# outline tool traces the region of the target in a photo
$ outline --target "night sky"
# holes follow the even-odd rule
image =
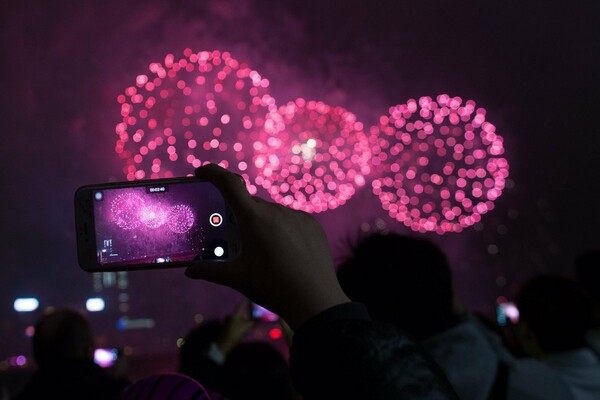
[[[447,94],[477,101],[502,136],[510,169],[509,184],[491,212],[482,216],[482,222],[459,233],[440,235],[415,233],[389,217],[366,185],[345,206],[315,215],[325,227],[337,262],[347,256],[350,246],[369,231],[393,231],[429,237],[447,251],[454,269],[457,288],[468,305],[487,314],[499,295],[511,298],[519,282],[544,271],[571,275],[574,259],[582,251],[600,246],[597,179],[600,172],[599,86],[600,78],[600,4],[590,1],[548,2],[445,1],[425,2],[374,1],[259,1],[212,0],[208,1],[43,1],[3,2],[0,8],[0,96],[1,162],[0,199],[0,361],[30,351],[24,331],[48,306],[84,307],[86,298],[98,293],[106,298],[107,310],[90,317],[104,345],[132,345],[136,355],[176,351],[175,342],[199,319],[223,315],[232,309],[241,296],[228,288],[185,278],[181,269],[129,272],[127,291],[113,287],[94,293],[94,276],[79,269],[76,259],[73,196],[78,186],[125,179],[122,161],[115,152],[115,126],[121,119],[117,97],[155,62],[162,62],[168,53],[181,55],[184,49],[228,51],[270,80],[270,92],[281,104],[299,97],[342,107],[355,113],[367,126],[375,123],[390,107],[416,97]],[[116,330],[116,321],[121,317],[154,319],[155,329]],[[12,309],[15,297],[34,296],[40,300],[40,310],[20,315]]]

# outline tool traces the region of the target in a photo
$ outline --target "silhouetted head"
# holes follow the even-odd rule
[[[231,351],[221,369],[218,389],[228,399],[235,400],[239,399],[248,400],[284,400],[290,398],[291,383],[288,365],[282,354],[270,344],[263,342],[246,342],[238,345]]]
[[[525,351],[535,357],[552,353],[576,349],[585,346],[585,334],[590,325],[593,306],[593,300],[588,292],[576,281],[560,276],[539,276],[532,279],[523,285],[517,294],[516,301],[520,314],[520,329],[518,329],[520,341]]]
[[[417,339],[424,339],[442,331],[454,322],[452,278],[451,271],[445,254],[433,243],[425,239],[395,234],[375,234],[366,238],[358,245],[350,259],[341,264],[338,269],[338,276],[341,286],[351,300],[365,304],[372,318],[376,320],[393,324],[407,331]]]
[[[591,295],[595,296],[596,300],[600,302],[600,250],[589,250],[580,254],[576,259],[575,264],[575,268],[577,279],[580,283],[583,286],[588,290]]]
[[[92,330],[88,320],[83,314],[77,311],[68,309],[60,309],[44,316],[37,322],[32,340],[32,345],[33,355],[39,366],[49,366],[65,361],[85,359],[93,360],[94,342]]]

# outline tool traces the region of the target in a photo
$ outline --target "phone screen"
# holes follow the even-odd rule
[[[253,319],[268,322],[273,322],[279,319],[278,315],[259,305],[255,303],[251,303],[251,311]]]
[[[228,210],[221,194],[211,183],[194,179],[182,181],[147,182],[127,187],[106,185],[88,187],[81,196],[92,196],[93,225],[96,262],[104,270],[116,270],[125,265],[151,265],[186,262],[210,259],[227,259],[230,255],[231,245],[235,240],[232,236]]]
[[[515,303],[511,302],[505,302],[497,305],[496,310],[497,311],[496,315],[497,323],[502,326],[505,326],[510,323],[515,324],[519,321],[519,311]]]
[[[118,349],[114,348],[97,348],[94,352],[94,362],[98,365],[103,368],[107,368],[113,366],[117,359],[119,355]]]

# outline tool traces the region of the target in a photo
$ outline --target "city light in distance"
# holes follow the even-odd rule
[[[13,305],[15,311],[20,312],[31,312],[37,310],[39,307],[39,300],[36,298],[16,298]]]
[[[90,312],[96,312],[103,311],[105,308],[105,301],[101,298],[96,297],[98,298],[91,298],[87,299],[86,304],[86,309]]]

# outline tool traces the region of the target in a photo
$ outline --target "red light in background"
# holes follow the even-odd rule
[[[269,337],[274,340],[280,339],[282,336],[282,330],[279,328],[273,328],[269,330]]]

